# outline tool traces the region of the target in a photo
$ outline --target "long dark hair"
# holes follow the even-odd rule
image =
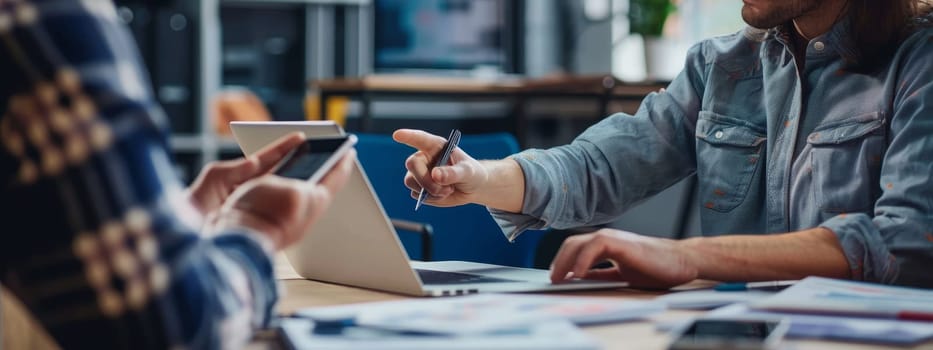
[[[849,0],[846,15],[849,19],[850,31],[858,55],[855,62],[851,62],[850,69],[866,72],[871,71],[880,67],[891,58],[903,40],[910,35],[922,21],[921,17],[931,14],[931,0]],[[927,25],[930,19],[926,19]]]

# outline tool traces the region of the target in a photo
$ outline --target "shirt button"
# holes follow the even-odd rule
[[[822,51],[825,49],[825,45],[823,42],[819,41],[818,41],[813,44],[814,49],[818,51]]]
[[[717,131],[714,135],[714,136],[716,139],[720,139],[722,138],[724,134],[723,131]]]

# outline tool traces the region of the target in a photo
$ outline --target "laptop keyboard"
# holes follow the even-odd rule
[[[518,282],[515,280],[506,279],[470,274],[464,273],[452,272],[429,270],[415,269],[421,280],[424,284],[441,285],[464,284],[483,283],[506,282]]]

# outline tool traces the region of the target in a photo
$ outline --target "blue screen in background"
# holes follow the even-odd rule
[[[506,25],[506,0],[375,0],[375,69],[473,69],[479,66],[493,66],[503,69],[507,62],[505,46]]]

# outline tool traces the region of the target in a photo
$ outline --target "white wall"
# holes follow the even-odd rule
[[[638,81],[650,78],[657,80],[671,80],[682,68],[688,48],[700,40],[718,35],[732,33],[742,28],[744,24],[741,19],[740,11],[742,4],[739,0],[678,0],[678,10],[668,20],[665,26],[664,41],[659,61],[654,62],[661,67],[656,76],[647,77],[643,41],[639,35],[628,35],[628,22],[624,15],[628,7],[628,0],[612,0],[613,12],[618,17],[613,20],[612,33],[613,42],[612,57],[612,73],[623,80]]]

